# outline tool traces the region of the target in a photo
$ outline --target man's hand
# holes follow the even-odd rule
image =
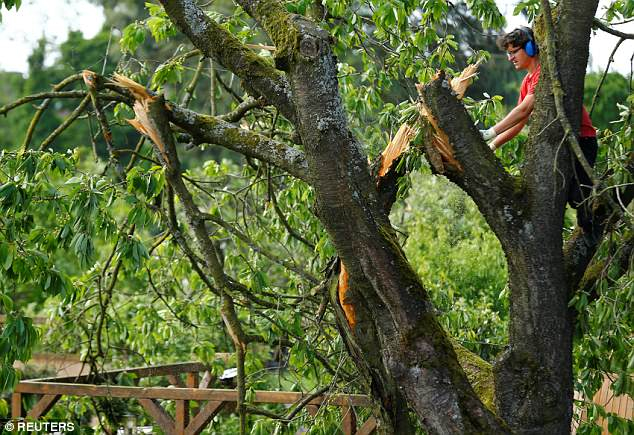
[[[497,144],[496,146],[495,142],[491,142],[487,145],[489,145],[489,147],[492,151],[496,151],[497,149]]]
[[[497,134],[493,127],[490,128],[485,130],[479,130],[484,140],[487,142],[497,137]]]

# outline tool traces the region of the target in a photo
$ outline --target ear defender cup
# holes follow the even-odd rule
[[[534,39],[532,31],[530,28],[523,26],[519,28],[527,37],[528,41],[525,43],[523,48],[529,57],[534,57],[539,51]]]

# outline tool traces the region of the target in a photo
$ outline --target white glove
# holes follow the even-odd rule
[[[495,131],[493,127],[490,128],[485,130],[479,130],[484,140],[487,142],[497,137],[497,133]]]

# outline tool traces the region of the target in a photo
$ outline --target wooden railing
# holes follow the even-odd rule
[[[125,398],[136,399],[162,430],[169,435],[192,435],[200,433],[223,408],[230,404],[237,402],[238,394],[235,389],[215,389],[207,388],[211,379],[206,365],[199,363],[181,363],[159,366],[113,370],[101,373],[98,384],[90,375],[25,380],[18,384],[12,396],[12,418],[25,417],[22,398],[23,394],[36,394],[41,396],[38,402],[26,413],[26,417],[37,419],[45,415],[57,402],[63,396]],[[365,435],[374,433],[377,423],[375,418],[371,417],[357,428],[355,407],[367,407],[372,405],[369,397],[364,395],[323,395],[311,397],[306,404],[307,394],[296,392],[268,391],[256,391],[250,402],[260,403],[296,405],[302,403],[311,415],[315,415],[321,406],[340,406],[342,416],[341,429],[345,435]],[[134,374],[136,383],[141,378],[165,376],[172,385],[168,387],[155,387],[121,386],[112,384],[118,375],[125,373]],[[175,400],[175,413],[173,418],[157,400]],[[194,414],[190,408],[191,400],[208,402]]]

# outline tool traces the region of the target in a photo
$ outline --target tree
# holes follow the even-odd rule
[[[549,1],[542,1],[536,31],[542,58],[542,75],[526,148],[526,163],[518,175],[509,174],[484,143],[463,103],[453,94],[445,71],[434,75],[436,67],[450,68],[457,45],[452,36],[426,32],[427,26],[443,19],[449,6],[446,2],[402,3],[373,2],[358,8],[345,2],[283,4],[274,0],[237,0],[237,4],[259,25],[275,46],[274,61],[246,46],[240,38],[262,38],[248,30],[239,34],[248,17],[238,14],[231,19],[205,12],[194,0],[161,0],[164,10],[154,6],[155,25],[173,23],[201,53],[237,75],[250,97],[225,116],[210,116],[192,111],[120,75],[112,83],[86,70],[84,77],[90,98],[108,150],[110,175],[143,200],[126,219],[128,237],[118,237],[106,270],[113,271],[105,300],[99,291],[100,305],[109,304],[119,268],[109,269],[113,257],[137,264],[148,256],[134,236],[136,226],[150,228],[140,210],[154,210],[206,288],[219,299],[219,310],[237,357],[240,430],[245,433],[247,420],[245,361],[251,348],[267,340],[250,330],[241,311],[252,306],[276,309],[258,274],[248,285],[230,273],[232,266],[224,250],[219,228],[249,243],[250,233],[236,234],[217,205],[208,206],[193,192],[200,183],[182,168],[180,143],[220,145],[241,154],[275,187],[278,174],[285,183],[303,182],[309,188],[300,203],[314,195],[314,212],[340,259],[316,292],[328,291],[337,326],[347,349],[380,406],[386,432],[413,433],[418,423],[431,433],[570,433],[573,387],[572,356],[575,315],[569,301],[597,277],[589,266],[601,239],[626,227],[623,247],[632,245],[627,209],[634,191],[630,182],[632,167],[631,130],[623,136],[620,160],[595,177],[597,188],[593,214],[598,230],[590,235],[578,228],[564,241],[562,234],[567,188],[573,180],[574,133],[579,123],[589,39],[598,1],[560,1],[552,10]],[[463,349],[455,348],[440,324],[426,289],[405,256],[389,217],[400,175],[397,168],[379,182],[366,154],[378,148],[379,125],[366,125],[375,113],[348,110],[382,105],[382,97],[354,90],[354,67],[338,64],[336,55],[358,46],[362,65],[381,64],[364,72],[364,80],[386,87],[401,76],[418,78],[422,104],[440,133],[446,135],[451,148],[440,155],[433,143],[431,127],[421,127],[420,137],[434,171],[447,177],[471,197],[502,245],[507,260],[510,307],[509,346],[492,370],[496,406],[484,403],[465,374]],[[109,99],[124,103],[135,111],[131,124],[151,139],[157,166],[146,173],[121,162],[120,151],[113,145],[101,103]],[[115,234],[110,221],[93,222],[102,193],[99,183],[74,193],[94,207],[91,215],[78,215],[70,242],[84,266],[90,262],[90,236],[98,225]],[[181,55],[159,67],[152,82],[158,89],[171,79],[177,82],[184,60]],[[499,25],[502,19],[492,2],[467,2],[470,12],[489,25]],[[6,180],[1,190],[7,208],[16,206],[24,188]],[[248,111],[265,105],[275,112],[257,117],[244,127],[229,122],[243,121]],[[285,230],[305,248],[316,245],[292,228],[300,223],[286,221]],[[275,255],[268,259],[311,281],[311,275]],[[615,1],[613,17],[631,17],[628,6]],[[103,357],[102,340],[97,338],[95,355]],[[53,277],[58,293],[69,284]],[[5,269],[13,270],[12,262],[4,260]],[[107,317],[102,308],[97,324]],[[486,363],[475,368],[486,374]],[[365,147],[360,140],[377,142]],[[622,124],[632,123],[627,113]]]

